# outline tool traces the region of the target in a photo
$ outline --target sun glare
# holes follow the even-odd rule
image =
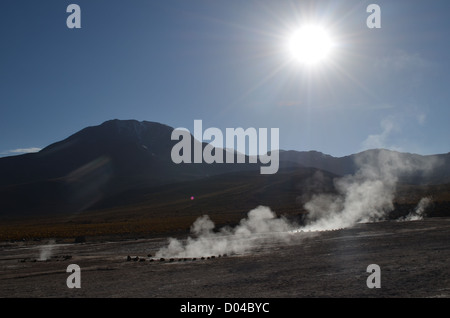
[[[305,65],[314,65],[328,58],[333,46],[332,40],[326,29],[320,26],[314,25],[308,25],[302,27],[294,32],[292,34],[289,39],[289,51],[291,58]]]

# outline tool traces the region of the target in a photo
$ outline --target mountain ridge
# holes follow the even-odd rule
[[[157,122],[113,119],[96,126],[89,126],[60,141],[52,144],[35,153],[0,158],[0,215],[9,214],[52,212],[58,213],[83,211],[110,202],[112,198],[128,193],[138,192],[144,189],[154,189],[160,186],[198,180],[214,176],[244,172],[259,173],[260,164],[250,164],[246,156],[246,164],[173,164],[170,156],[171,150],[178,141],[171,140],[171,134],[174,128]],[[399,182],[421,185],[450,183],[450,153],[426,156],[398,152],[382,149],[374,149],[342,157],[335,157],[316,151],[279,150],[280,171],[310,168],[324,171],[337,177],[357,173],[360,165],[365,159],[384,152],[392,154],[405,162],[413,162],[418,165],[427,165],[429,161],[441,162],[433,173],[400,176]],[[218,148],[214,151],[226,151]],[[203,142],[202,148],[208,144]],[[199,141],[192,140],[192,144]]]

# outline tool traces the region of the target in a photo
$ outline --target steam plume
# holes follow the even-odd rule
[[[327,183],[329,179],[319,172],[306,188],[314,194],[300,198],[306,201],[304,207],[308,211],[306,225],[300,227],[289,222],[284,218],[277,218],[270,208],[261,206],[249,212],[247,218],[243,219],[235,228],[224,228],[217,232],[213,232],[215,225],[207,215],[198,218],[191,227],[192,236],[187,238],[185,242],[173,238],[169,239],[168,246],[162,248],[156,253],[155,257],[196,257],[229,253],[244,253],[266,242],[282,241],[287,242],[292,239],[292,232],[301,232],[331,230],[350,227],[360,222],[369,222],[381,220],[394,209],[393,201],[395,196],[396,184],[400,176],[417,176],[429,172],[438,162],[433,159],[416,156],[409,157],[397,152],[382,150],[363,152],[357,156],[356,163],[359,169],[355,174],[335,179],[334,184],[335,191],[331,193]],[[429,199],[422,199],[414,213],[415,217],[420,217],[429,203]],[[329,193],[321,193],[317,191],[324,191]]]
[[[360,222],[369,222],[381,220],[394,209],[393,201],[397,182],[400,176],[420,175],[429,172],[438,162],[431,158],[412,157],[396,152],[384,150],[377,150],[361,153],[356,160],[359,169],[356,174],[337,179],[334,182],[337,194],[316,194],[304,206],[308,213],[307,225],[302,229],[311,231],[322,230],[328,230],[349,227]],[[424,201],[418,209],[419,213],[428,201]]]
[[[426,210],[430,205],[432,202],[431,198],[427,197],[423,197],[419,202],[413,211],[403,218],[399,219],[399,221],[410,221],[421,220],[424,218]]]
[[[51,240],[45,245],[40,246],[40,254],[38,260],[40,261],[44,261],[50,259],[53,250],[55,246],[55,241],[53,240]]]
[[[278,240],[286,242],[290,239],[289,233],[296,227],[283,218],[278,218],[268,207],[260,206],[249,212],[247,218],[242,219],[238,225],[233,228],[225,227],[216,232],[213,231],[215,226],[209,217],[205,215],[197,219],[190,228],[193,235],[184,242],[170,237],[168,246],[161,249],[156,253],[155,257],[196,257],[237,253],[245,253],[269,240],[272,242]]]

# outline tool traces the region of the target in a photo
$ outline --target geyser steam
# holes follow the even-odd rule
[[[432,202],[432,199],[428,197],[423,197],[419,202],[413,211],[403,218],[399,219],[399,221],[412,221],[421,220],[424,218],[426,210]]]
[[[394,209],[393,201],[395,196],[396,185],[400,176],[408,176],[424,174],[428,173],[438,162],[431,158],[426,159],[422,157],[409,157],[397,152],[385,150],[376,150],[359,154],[356,163],[360,169],[355,174],[336,179],[334,183],[337,194],[316,194],[304,206],[308,213],[307,225],[302,229],[311,231],[322,230],[328,230],[349,227],[360,222],[369,222],[381,220]]]
[[[303,232],[331,230],[350,227],[360,222],[371,222],[381,220],[394,209],[394,199],[398,177],[419,176],[428,172],[439,163],[434,158],[410,157],[400,153],[386,150],[376,150],[361,153],[357,156],[356,163],[359,169],[354,175],[334,179],[334,193],[330,192],[328,186],[322,186],[326,178],[320,173],[315,175],[315,180],[308,180],[309,184],[303,185],[303,190],[324,190],[331,193],[315,193],[311,196],[302,196],[308,199],[303,207],[308,211],[305,225],[301,227],[289,223],[285,218],[276,218],[275,214],[267,207],[261,206],[249,212],[248,217],[244,219],[234,228],[224,228],[217,232],[213,232],[214,224],[206,214],[196,220],[190,229],[194,237],[188,237],[185,243],[170,237],[168,246],[161,249],[156,253],[156,257],[194,257],[232,253],[244,253],[265,242],[283,241],[287,242],[293,238],[292,232]],[[429,199],[422,199],[414,213],[409,219],[420,217],[429,203]]]
[[[291,237],[289,234],[296,227],[283,218],[278,218],[268,207],[260,206],[249,212],[247,218],[242,219],[238,225],[233,228],[225,227],[216,232],[213,231],[215,226],[209,217],[205,215],[197,219],[191,227],[191,232],[193,236],[187,238],[186,243],[170,237],[168,246],[161,249],[156,253],[155,257],[175,257],[179,258],[188,257],[196,257],[234,253],[244,253],[249,251],[256,246],[268,241],[278,241],[288,242]]]
[[[51,240],[45,245],[40,246],[40,252],[38,260],[41,261],[46,261],[46,260],[50,259],[53,250],[55,246],[55,241],[53,240]]]

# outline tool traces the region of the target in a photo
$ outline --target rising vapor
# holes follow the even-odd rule
[[[278,218],[268,207],[260,206],[249,212],[247,218],[242,219],[235,228],[225,227],[216,232],[213,231],[215,226],[209,217],[205,215],[197,219],[191,227],[191,235],[185,242],[172,238],[169,239],[168,246],[161,249],[156,253],[155,257],[174,257],[178,258],[230,254],[236,253],[240,254],[248,252],[254,248],[268,241],[273,242],[275,241],[288,242],[291,238],[290,232],[297,227],[282,217]]]
[[[302,230],[314,231],[321,230],[329,230],[349,227],[361,222],[370,222],[382,220],[395,209],[393,203],[397,184],[399,177],[429,173],[439,162],[433,159],[411,159],[397,152],[385,150],[378,150],[362,153],[357,159],[356,163],[360,169],[354,174],[337,179],[333,182],[338,194],[315,194],[310,201],[305,204],[304,208],[308,211],[307,224]],[[419,205],[420,209],[425,209],[426,200]]]
[[[41,261],[45,261],[51,258],[51,256],[56,245],[54,240],[50,240],[48,243],[39,247],[39,256],[38,260]]]
[[[424,217],[426,213],[426,209],[431,205],[432,201],[432,199],[428,197],[423,197],[419,202],[413,211],[411,211],[408,215],[404,217],[399,219],[399,221],[411,221],[422,220]]]
[[[316,173],[314,177],[301,187],[308,191],[317,192],[318,189],[328,193],[314,193],[310,196],[303,195],[302,200],[307,199],[303,206],[308,211],[304,226],[295,225],[284,218],[278,218],[268,207],[260,206],[249,212],[247,218],[242,219],[235,228],[226,227],[214,232],[215,225],[207,215],[198,218],[191,227],[191,235],[184,242],[170,237],[167,247],[163,247],[156,253],[155,257],[174,257],[179,258],[238,253],[245,253],[267,242],[288,242],[293,239],[293,233],[322,231],[333,230],[350,227],[358,223],[379,221],[384,219],[394,208],[396,185],[400,176],[427,174],[439,163],[433,159],[410,159],[397,152],[382,150],[361,153],[357,158],[356,163],[359,168],[355,174],[334,179],[334,187],[335,191],[331,193],[329,188],[326,184],[327,180],[322,173]],[[424,197],[408,220],[420,218],[431,200]]]

